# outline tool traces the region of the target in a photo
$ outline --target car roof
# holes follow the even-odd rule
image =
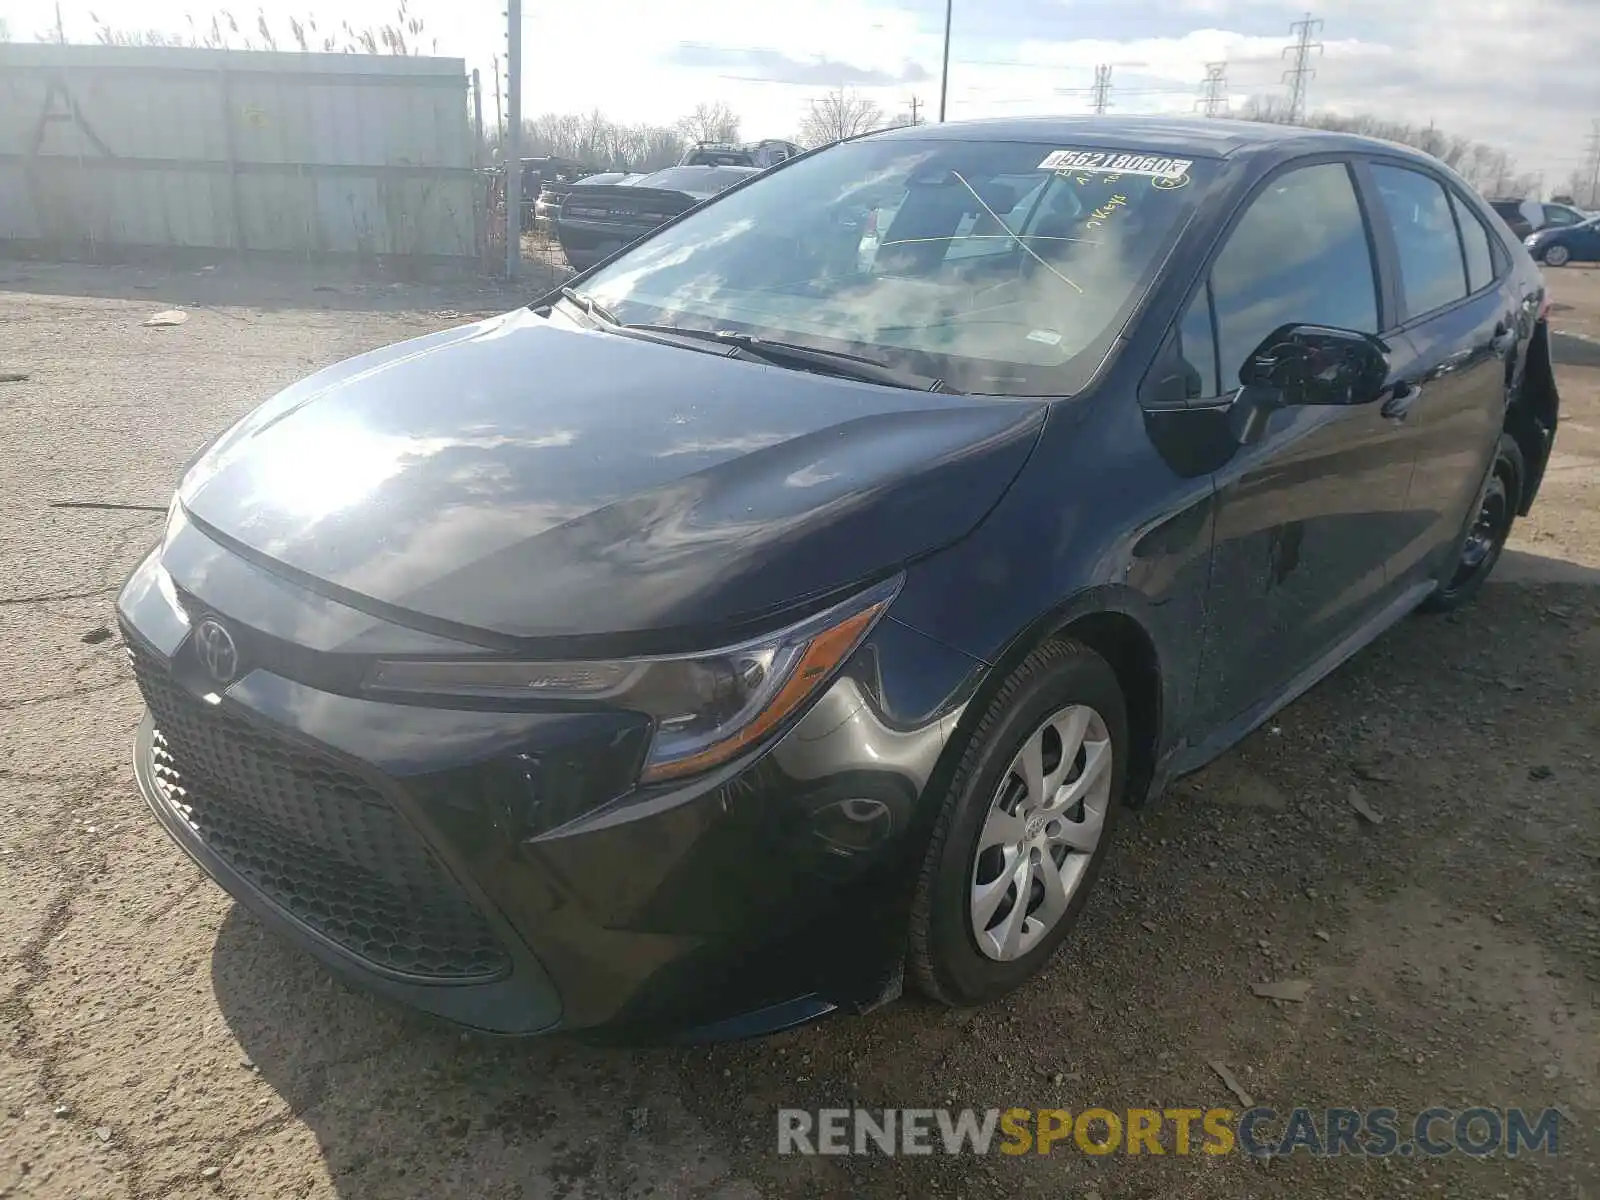
[[[1017,141],[1125,147],[1155,153],[1186,153],[1223,159],[1242,152],[1277,150],[1309,152],[1342,150],[1376,152],[1432,163],[1436,160],[1412,148],[1376,138],[1300,126],[1222,118],[1171,116],[1081,116],[994,118],[897,128],[868,135],[873,138]]]

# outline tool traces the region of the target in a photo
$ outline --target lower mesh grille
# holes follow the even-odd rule
[[[502,975],[509,962],[486,921],[411,828],[376,788],[330,759],[276,737],[191,695],[151,658],[130,649],[134,673],[156,726],[152,764],[155,780],[170,805],[202,842],[256,889],[311,928],[376,966],[413,976],[462,981]]]

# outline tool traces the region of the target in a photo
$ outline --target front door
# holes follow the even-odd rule
[[[1258,441],[1240,447],[1215,474],[1217,504],[1207,631],[1196,709],[1203,725],[1223,726],[1277,697],[1289,683],[1381,611],[1394,594],[1389,567],[1407,540],[1405,503],[1413,461],[1412,446],[1383,411],[1387,388],[1360,405],[1279,409]],[[1238,388],[1244,361],[1275,328],[1288,323],[1312,323],[1375,334],[1383,325],[1372,243],[1350,167],[1340,160],[1291,167],[1270,179],[1238,220],[1212,265],[1207,284],[1222,394]]]

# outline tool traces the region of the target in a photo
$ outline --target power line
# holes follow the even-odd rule
[[[1304,19],[1291,24],[1290,31],[1296,38],[1295,43],[1284,50],[1282,56],[1294,55],[1294,66],[1283,73],[1283,80],[1290,85],[1289,118],[1291,123],[1298,123],[1304,119],[1308,83],[1317,73],[1309,65],[1313,53],[1321,55],[1324,44],[1311,40],[1323,27],[1323,21],[1314,19],[1308,12]]]
[[[1216,117],[1229,111],[1229,104],[1227,96],[1227,62],[1216,62],[1206,64],[1206,76],[1202,84],[1202,94],[1195,106],[1207,117]]]
[[[1120,97],[1137,96],[1178,96],[1193,97],[1194,91],[1193,87],[1152,87],[1132,88],[1118,86],[1115,94]],[[1093,87],[1079,87],[1075,88],[1058,88],[1052,89],[1053,94],[1067,96],[1095,96],[1098,89]],[[990,91],[1003,90],[999,88],[991,88]]]
[[[1095,67],[1095,80],[1092,93],[1092,111],[1097,115],[1103,115],[1109,106],[1109,98],[1111,90],[1112,64],[1102,64]]]

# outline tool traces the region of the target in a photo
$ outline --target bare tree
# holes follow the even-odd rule
[[[848,93],[841,87],[812,102],[798,134],[800,143],[808,147],[816,147],[880,128],[883,123],[883,114],[877,103],[856,93]]]
[[[646,171],[653,170],[676,163],[684,148],[684,138],[677,129],[644,125],[624,126],[610,120],[597,110],[587,114],[546,113],[524,122],[522,145],[524,153],[531,157],[552,156],[574,160],[596,167]]]
[[[1242,119],[1268,123],[1287,124],[1292,122],[1292,115],[1287,97],[1268,95],[1254,95],[1247,97],[1239,109],[1238,114]]]
[[[10,32],[8,24],[4,18],[0,18],[0,43],[5,43],[10,41]]]
[[[685,139],[691,142],[736,142],[739,136],[740,118],[725,102],[699,103],[693,111],[680,119],[676,126]]]
[[[1561,189],[1560,195],[1571,198],[1567,201],[1577,207],[1589,212],[1600,207],[1600,189],[1595,186],[1593,170],[1573,170]]]
[[[1367,114],[1348,115],[1328,112],[1308,113],[1300,123],[1313,128],[1353,133],[1411,146],[1437,157],[1479,191],[1492,195],[1518,196],[1531,195],[1539,188],[1537,178],[1519,171],[1513,158],[1504,150],[1436,129],[1432,124],[1421,127],[1406,122]],[[1244,119],[1281,124],[1293,122],[1287,99],[1271,94],[1250,96],[1239,110]]]

